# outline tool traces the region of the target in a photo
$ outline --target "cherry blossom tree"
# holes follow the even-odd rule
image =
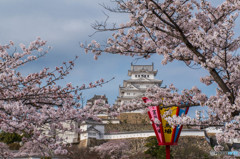
[[[185,89],[181,92],[171,84],[167,89],[160,88],[152,88],[147,91],[146,95],[152,102],[145,104],[139,101],[120,108],[131,110],[141,108],[152,105],[162,105],[164,108],[174,106],[182,107],[191,106],[208,106],[209,110],[208,114],[208,118],[198,116],[195,120],[188,117],[176,117],[167,119],[170,123],[175,125],[180,123],[211,126],[218,126],[222,129],[222,133],[217,134],[218,144],[225,142],[231,142],[235,138],[240,138],[240,118],[239,114],[240,110],[240,58],[239,54],[240,38],[236,31],[239,26],[236,22],[240,8],[240,0],[226,0],[218,5],[213,5],[210,0],[114,0],[117,7],[113,8],[103,5],[104,8],[111,12],[122,14],[128,14],[129,18],[128,22],[121,24],[116,24],[109,26],[107,22],[98,22],[92,26],[98,32],[113,31],[112,37],[109,37],[106,44],[101,44],[93,40],[90,44],[86,45],[82,44],[81,47],[85,48],[85,51],[94,53],[95,60],[104,52],[106,53],[124,55],[134,57],[138,56],[148,58],[155,54],[163,56],[162,64],[165,65],[173,61],[181,61],[185,63],[187,67],[196,68],[201,68],[207,71],[208,75],[200,78],[200,81],[208,86],[213,84],[217,84],[216,94],[209,97],[194,85],[191,90]],[[216,150],[221,150],[223,146],[215,146]]]
[[[129,158],[129,154],[127,153],[129,150],[130,146],[128,141],[126,140],[111,140],[98,146],[93,147],[92,146],[91,151],[97,152],[101,157],[102,158],[121,159],[125,159]]]
[[[46,156],[50,156],[54,154],[67,154],[66,148],[67,144],[65,141],[64,135],[61,136],[57,134],[63,134],[67,131],[75,131],[80,132],[77,125],[74,122],[80,123],[84,120],[91,118],[92,119],[97,119],[93,114],[99,112],[96,107],[93,109],[89,106],[79,109],[80,105],[79,102],[82,90],[88,89],[100,86],[106,82],[102,79],[88,85],[77,86],[75,87],[70,83],[63,87],[57,84],[57,82],[67,76],[72,68],[77,57],[72,61],[64,62],[63,65],[52,70],[45,68],[39,72],[31,73],[25,76],[20,71],[24,64],[34,61],[47,54],[50,48],[46,48],[46,41],[42,40],[39,38],[28,45],[20,44],[20,48],[16,47],[12,41],[6,45],[0,45],[0,130],[9,133],[16,133],[22,136],[21,144],[23,145],[18,153],[13,154],[9,151],[6,150],[7,146],[0,142],[1,151],[0,153],[4,158],[6,155],[11,156],[20,156],[26,154],[37,154]]]
[[[10,151],[9,150],[8,146],[4,143],[0,143],[0,157],[6,159],[4,158],[8,158],[13,157]]]

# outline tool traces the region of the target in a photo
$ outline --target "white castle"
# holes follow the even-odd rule
[[[144,92],[145,93],[147,88],[154,87],[161,87],[162,83],[162,80],[155,79],[155,77],[157,74],[157,70],[154,70],[154,66],[152,62],[152,65],[135,65],[131,64],[131,70],[128,70],[128,76],[132,77],[131,78],[123,81],[123,86],[119,86],[119,95],[116,100],[115,105],[120,105],[126,102],[130,102],[133,99],[140,96],[140,97],[144,96]]]
[[[99,115],[106,118],[102,118],[102,122],[98,122],[89,120],[80,124],[76,122],[82,131],[80,134],[76,132],[66,132],[60,136],[67,137],[65,142],[70,143],[80,143],[80,145],[86,147],[88,144],[88,140],[92,138],[99,140],[123,139],[134,138],[145,138],[151,136],[155,136],[154,130],[142,131],[138,131],[110,133],[105,133],[105,126],[110,120],[112,124],[120,124],[120,121],[117,119],[110,118],[106,115]],[[140,96],[140,97],[144,96],[146,89],[152,87],[161,87],[162,83],[162,80],[154,79],[157,74],[157,70],[154,70],[154,65],[135,65],[131,64],[131,70],[128,70],[128,75],[131,79],[123,81],[123,86],[119,86],[119,96],[116,101],[114,105],[119,105],[125,103],[123,102],[128,102],[135,98]],[[181,136],[201,136],[206,137],[206,133],[218,133],[222,131],[220,129],[212,128],[208,128],[204,130],[188,129],[183,129]],[[97,100],[101,98],[104,102],[103,104],[108,103],[107,99],[105,95],[104,96],[94,95],[95,96],[86,102],[93,104]]]

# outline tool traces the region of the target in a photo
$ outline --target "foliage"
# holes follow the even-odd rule
[[[14,133],[1,132],[0,135],[0,142],[5,142],[3,143],[10,144],[16,142],[20,142],[22,140],[22,136],[18,135],[20,134]]]
[[[21,146],[20,143],[15,143],[17,142],[13,143],[10,143],[8,146],[10,150],[19,150]]]
[[[152,137],[148,137],[146,140],[146,142],[145,146],[147,147],[147,151],[146,149],[145,154],[149,154],[153,157],[157,158],[158,159],[165,159],[166,157],[165,146],[159,146],[158,143],[157,138],[154,136],[150,136]]]
[[[171,155],[172,153],[173,158],[203,158],[205,159],[212,158],[212,156],[210,156],[210,151],[213,151],[212,147],[209,145],[204,137],[198,137],[183,136],[179,138],[178,145],[174,146],[171,146],[171,151],[172,149]]]
[[[124,55],[129,56],[138,56],[148,58],[155,54],[163,56],[162,64],[167,64],[174,61],[180,61],[186,64],[186,67],[195,68],[200,68],[208,72],[208,75],[200,78],[200,82],[208,86],[213,84],[217,85],[216,94],[209,97],[194,85],[191,89],[185,89],[181,92],[172,84],[167,88],[153,88],[149,89],[146,95],[152,102],[145,104],[141,101],[134,101],[121,107],[120,110],[133,110],[145,108],[152,105],[160,105],[164,108],[174,106],[184,107],[191,106],[208,106],[208,118],[198,113],[195,120],[188,117],[175,117],[166,119],[173,125],[184,124],[199,125],[207,127],[212,126],[218,126],[223,131],[217,134],[217,138],[219,146],[215,146],[215,150],[223,150],[221,144],[225,142],[231,142],[235,138],[240,138],[239,128],[240,128],[240,66],[240,58],[239,53],[240,41],[239,32],[235,32],[236,28],[239,28],[235,22],[239,18],[240,0],[226,0],[216,5],[215,1],[205,0],[165,0],[161,1],[157,0],[113,0],[117,7],[113,8],[104,5],[104,8],[110,12],[122,14],[128,14],[129,19],[127,22],[110,26],[105,22],[101,23],[97,22],[93,27],[97,32],[113,31],[112,36],[108,38],[106,44],[100,44],[94,40],[88,45],[81,45],[87,52],[92,51],[96,60],[103,52],[107,53]]]

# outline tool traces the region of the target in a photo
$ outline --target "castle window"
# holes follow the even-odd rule
[[[137,75],[134,76],[137,78]]]
[[[149,75],[146,76],[149,77]]]
[[[137,76],[140,77],[140,75]]]

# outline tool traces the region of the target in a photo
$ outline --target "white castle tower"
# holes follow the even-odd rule
[[[159,80],[155,79],[156,73],[157,75],[157,70],[154,70],[154,66],[152,62],[152,65],[135,65],[131,64],[131,70],[128,70],[128,76],[132,77],[128,80],[124,80],[123,83],[123,87],[119,86],[119,95],[116,100],[115,105],[120,105],[126,102],[128,102],[135,98],[140,96],[140,97],[144,96],[144,92],[145,93],[147,88],[154,87],[160,87],[162,83],[162,80]]]

